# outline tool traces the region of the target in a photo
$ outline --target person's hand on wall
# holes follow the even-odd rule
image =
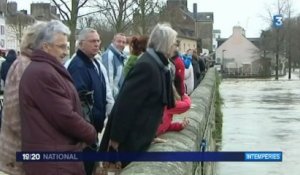
[[[161,143],[165,143],[168,141],[165,139],[163,139],[159,137],[158,137],[154,138],[154,140],[152,142],[152,144]]]
[[[119,146],[119,143],[115,141],[111,140],[110,139],[108,147],[110,147],[110,146],[117,151]]]
[[[182,127],[184,128],[188,126],[189,125],[189,121],[187,117],[185,116],[182,123]]]

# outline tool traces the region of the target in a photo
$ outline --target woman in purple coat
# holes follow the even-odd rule
[[[80,101],[72,80],[69,74],[62,64],[63,59],[67,55],[68,47],[67,38],[70,32],[68,28],[64,24],[59,21],[50,21],[45,28],[39,35],[36,44],[33,46],[34,50],[31,56],[31,62],[25,71],[21,79],[19,92],[22,134],[22,151],[26,152],[35,151],[56,152],[77,151],[81,151],[83,147],[81,143],[91,144],[96,141],[96,132],[93,126],[86,121],[82,117]],[[42,175],[52,174],[69,175],[73,174],[84,175],[85,173],[82,162],[35,162],[33,163],[27,162],[23,164],[26,175]]]

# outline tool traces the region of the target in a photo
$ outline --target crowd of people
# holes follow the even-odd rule
[[[190,124],[187,116],[180,122],[173,122],[173,116],[188,111],[192,103],[190,95],[204,77],[206,70],[205,62],[195,50],[190,49],[181,54],[178,49],[177,32],[167,24],[157,24],[149,36],[127,36],[122,33],[117,33],[112,40],[106,51],[100,55],[101,37],[95,29],[85,28],[78,35],[77,51],[69,60],[65,62],[68,52],[68,38],[70,31],[68,27],[58,20],[47,22],[41,22],[31,25],[24,34],[21,43],[19,56],[14,50],[9,50],[1,67],[1,77],[4,94],[4,102],[2,110],[2,120],[0,135],[0,170],[9,174],[26,174],[30,175],[51,174],[81,174],[92,175],[97,162],[27,162],[22,164],[16,161],[16,151],[22,151],[27,152],[32,151],[59,152],[72,151],[95,152],[139,152],[146,151],[150,145],[154,143],[168,141],[160,138],[163,133],[170,131],[181,131]],[[130,50],[129,56],[124,51],[127,44]],[[121,168],[125,167],[131,162],[121,162]],[[99,138],[100,132],[104,136]]]

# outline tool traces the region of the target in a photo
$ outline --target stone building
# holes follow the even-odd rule
[[[59,15],[60,16],[57,12],[57,8],[55,6],[51,6],[51,4],[49,3],[32,3],[31,6],[31,14],[36,20],[43,21],[48,21],[52,19],[59,19]]]
[[[168,17],[169,15],[171,19],[170,22],[175,29],[181,33],[182,30],[188,30],[190,31],[188,36],[186,37],[190,37],[194,39],[196,43],[196,47],[201,51],[201,48],[205,48],[211,51],[213,50],[212,44],[213,38],[213,27],[214,17],[213,12],[198,12],[197,7],[197,3],[193,3],[193,11],[191,12],[188,10],[187,5],[187,0],[168,0],[167,3],[166,11],[168,11]]]

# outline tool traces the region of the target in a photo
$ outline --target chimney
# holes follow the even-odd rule
[[[238,26],[234,26],[233,29],[233,35],[241,35],[245,36],[245,31],[242,27]]]
[[[16,2],[11,2],[7,3],[7,13],[11,15],[17,13],[17,8],[18,6]]]
[[[7,4],[6,0],[0,0],[0,13],[4,15],[7,11],[7,5],[5,4]]]
[[[20,10],[21,13],[25,15],[27,15],[27,13],[28,15],[27,10]]]
[[[193,3],[193,16],[196,21],[197,19],[197,12],[198,14],[197,9],[197,3]]]

